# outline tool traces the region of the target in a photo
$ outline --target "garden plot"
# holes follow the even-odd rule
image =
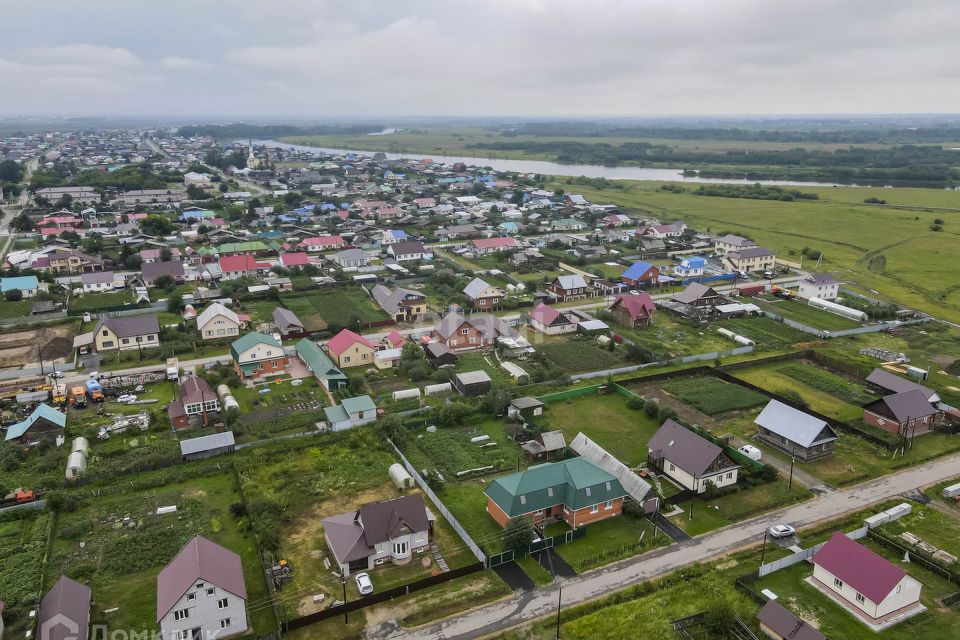
[[[44,512],[31,514],[25,514],[23,519],[0,522],[0,558],[2,558],[2,570],[0,570],[0,599],[12,605],[37,594],[41,587],[40,581],[47,542],[47,536],[51,521],[51,516]]]
[[[505,437],[502,425],[500,425],[500,437],[492,436],[485,430],[478,427],[438,428],[432,433],[425,429],[409,435],[406,441],[428,460],[433,467],[439,469],[445,477],[456,478],[464,476],[495,472],[512,466],[515,459],[516,446],[512,443],[504,447]]]
[[[717,378],[711,377],[696,377],[692,378],[670,380],[661,385],[663,389],[705,414],[714,415],[752,407],[765,403],[769,399],[765,396],[741,386],[725,382]]]
[[[762,309],[813,328],[828,331],[834,331],[855,328],[862,326],[860,322],[810,306],[801,300],[786,300],[769,296],[755,298],[753,302]]]
[[[775,348],[780,348],[800,343],[808,343],[814,336],[797,330],[765,316],[760,317],[734,318],[720,321],[714,326],[727,328],[733,332],[751,339],[760,347]]]
[[[556,365],[567,372],[574,373],[620,367],[626,364],[616,351],[610,351],[605,347],[601,347],[595,340],[586,338],[574,338],[565,342],[554,342],[538,346],[538,350]]]
[[[828,393],[844,401],[859,405],[864,405],[876,399],[876,395],[867,391],[864,387],[851,381],[845,377],[820,368],[809,362],[795,362],[776,367],[776,371],[810,387],[823,392]]]
[[[356,322],[367,323],[390,319],[388,315],[371,301],[362,288],[349,288],[332,291],[320,291],[301,294],[285,294],[281,296],[282,304],[296,313],[307,324],[307,319],[301,313],[311,318],[313,322],[319,324],[314,316],[319,316],[325,323],[323,328],[330,326],[354,328]]]
[[[642,329],[627,328],[617,324],[610,325],[613,331],[650,352],[656,361],[666,360],[678,357],[729,350],[736,346],[733,342],[708,328],[698,326],[691,322],[667,312],[656,312],[652,326]]]

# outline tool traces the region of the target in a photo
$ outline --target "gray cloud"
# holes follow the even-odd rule
[[[949,112],[960,98],[960,39],[955,37],[956,7],[952,0],[845,0],[457,0],[412,0],[408,2],[307,0],[171,0],[155,6],[118,0],[36,0],[7,8],[0,29],[0,85],[5,88],[0,115],[60,115],[282,116],[313,117],[348,115],[578,115]]]

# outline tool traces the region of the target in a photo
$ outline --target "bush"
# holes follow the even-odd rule
[[[798,407],[807,408],[809,403],[794,389],[780,389],[777,393],[782,397]]]
[[[22,291],[18,289],[11,289],[3,293],[5,301],[15,302],[22,300],[23,296]]]
[[[629,409],[634,410],[641,410],[644,408],[645,402],[643,398],[639,397],[632,397],[627,401],[626,405]]]
[[[650,418],[654,418],[658,415],[659,409],[659,404],[656,400],[645,401],[644,409],[645,415]]]

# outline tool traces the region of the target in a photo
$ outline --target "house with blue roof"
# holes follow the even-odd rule
[[[0,278],[0,293],[5,294],[9,291],[20,290],[24,298],[34,297],[40,289],[40,284],[36,275],[32,275],[24,276]],[[44,289],[46,291],[46,283]]]
[[[497,226],[497,229],[502,232],[510,234],[518,233],[520,230],[520,225],[515,222],[508,221],[502,223]]]
[[[16,441],[24,445],[32,445],[44,440],[52,441],[59,445],[63,441],[66,422],[65,414],[45,404],[40,404],[29,417],[22,421],[8,427],[5,437],[5,442]]]
[[[644,287],[657,284],[660,274],[659,268],[652,264],[641,260],[637,260],[621,276],[622,281],[630,287]]]
[[[680,264],[675,266],[673,270],[675,275],[681,279],[696,278],[703,276],[705,267],[705,258],[698,256],[688,257],[683,259]]]

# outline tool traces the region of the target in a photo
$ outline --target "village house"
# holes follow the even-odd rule
[[[660,470],[686,489],[698,494],[706,492],[710,484],[719,489],[735,485],[738,479],[739,465],[717,445],[668,418],[647,443],[649,462],[652,466]]]
[[[879,625],[895,617],[900,621],[926,610],[920,601],[922,585],[901,568],[851,539],[842,532],[835,532],[830,539],[812,558],[814,568],[812,577],[808,578],[808,582],[847,611],[869,625]]]
[[[100,318],[93,331],[96,352],[159,347],[159,323],[156,315],[142,315],[138,316],[114,317]]]
[[[448,313],[435,324],[431,332],[431,337],[453,351],[475,350],[492,348],[500,337],[515,337],[519,334],[503,320],[491,314],[477,314],[466,317],[457,312],[453,311]]]
[[[908,391],[887,395],[864,406],[863,421],[867,424],[899,436],[911,436],[924,434],[932,431],[939,413],[938,408],[930,403],[922,389],[913,389]]]
[[[342,329],[339,333],[328,341],[326,345],[326,351],[341,369],[359,366],[368,366],[373,364],[373,355],[378,346],[366,338],[347,329]]]
[[[432,250],[427,248],[422,242],[416,241],[405,241],[391,244],[386,252],[398,262],[421,260],[429,260],[433,259],[434,255]]]
[[[203,340],[210,340],[231,337],[236,337],[244,324],[236,313],[220,303],[214,302],[205,308],[196,318],[197,329]]]
[[[512,251],[520,248],[519,243],[513,237],[495,237],[491,238],[483,238],[471,240],[468,246],[469,250],[477,256],[481,256],[500,251]]]
[[[359,249],[349,249],[332,254],[329,259],[342,268],[359,268],[368,266],[371,262],[370,256],[366,251]]]
[[[5,436],[7,442],[16,441],[23,445],[32,445],[42,440],[46,440],[58,445],[65,436],[66,415],[59,411],[45,404],[40,404],[34,410],[29,417],[20,422],[10,425],[7,429]]]
[[[839,282],[835,280],[832,274],[826,273],[812,273],[800,280],[798,288],[797,296],[802,299],[819,298],[825,300],[833,300],[837,298],[839,291]]]
[[[357,510],[328,517],[321,521],[327,546],[333,555],[341,575],[348,576],[353,572],[371,570],[387,562],[397,565],[405,565],[411,562],[414,556],[428,551],[432,524],[432,516],[427,509],[420,494],[412,494],[394,499],[362,506]]]
[[[722,255],[732,251],[738,251],[750,248],[757,247],[756,243],[751,240],[731,234],[728,234],[723,236],[716,238],[714,242],[714,249],[715,253]]]
[[[769,271],[775,269],[775,255],[768,249],[761,247],[751,247],[740,250],[727,252],[722,259],[723,264],[732,271],[744,273],[763,271]]]
[[[536,330],[547,335],[556,335],[575,332],[577,329],[577,323],[574,319],[563,313],[545,304],[539,303],[528,315],[528,324]]]
[[[300,242],[298,246],[303,248],[309,252],[320,252],[332,250],[340,250],[348,245],[340,235],[332,235],[330,236],[318,236],[306,238]]]
[[[181,253],[179,248],[174,247],[168,248],[153,248],[143,249],[139,251],[139,255],[143,264],[149,264],[155,262],[162,261],[166,252],[169,254],[166,260],[181,260]]]
[[[677,221],[669,224],[665,224],[655,225],[648,228],[647,233],[652,237],[658,239],[681,237],[687,230],[687,225],[681,221]]]
[[[703,276],[705,272],[705,258],[698,256],[693,256],[682,259],[679,264],[673,267],[673,275],[682,280],[686,280],[694,278],[699,278]]]
[[[632,288],[639,287],[655,286],[658,282],[660,274],[659,268],[652,264],[641,260],[638,260],[625,270],[621,276],[622,281]]]
[[[234,255],[232,256],[221,256],[219,259],[219,265],[223,280],[233,280],[248,277],[256,277],[264,274],[272,268],[269,263],[259,263],[253,255]]]
[[[298,251],[293,251],[289,252],[285,252],[280,254],[279,258],[281,266],[285,268],[290,268],[303,267],[311,264],[310,257],[306,252]]]
[[[342,399],[340,404],[323,408],[328,428],[334,432],[348,429],[373,422],[377,419],[377,409],[375,403],[369,395],[363,395]]]
[[[555,300],[560,302],[571,300],[583,299],[593,295],[593,289],[586,281],[583,276],[577,274],[572,275],[558,275],[549,283],[545,287],[548,294]]]
[[[674,294],[671,299],[676,302],[698,308],[709,308],[714,307],[723,303],[723,298],[719,293],[709,286],[694,282],[687,286],[684,291]]]
[[[283,339],[302,337],[307,334],[304,325],[294,312],[282,307],[275,307],[272,315],[274,323]]]
[[[391,289],[383,285],[377,284],[371,290],[371,295],[374,301],[395,320],[399,322],[412,322],[422,319],[423,315],[427,313],[428,309],[426,296],[417,291],[401,288]]]
[[[105,262],[99,258],[85,254],[75,249],[69,250],[56,250],[43,256],[36,258],[30,267],[42,272],[76,274],[81,273],[87,273],[102,270]]]
[[[157,605],[156,620],[164,640],[195,640],[203,638],[223,639],[245,633],[248,628],[246,609],[247,596],[241,559],[239,555],[197,534],[157,575],[156,600]]]
[[[565,521],[572,529],[619,515],[627,494],[618,479],[581,456],[563,461],[536,465],[522,471],[493,479],[484,491],[487,498],[486,511],[501,527],[505,527],[512,518],[527,517],[537,526],[555,521]]]
[[[157,279],[163,276],[169,276],[177,284],[181,284],[185,282],[185,271],[183,263],[178,261],[160,261],[141,265],[141,276],[144,283],[148,286],[153,286]]]
[[[283,374],[288,363],[288,359],[284,352],[280,342],[271,336],[256,332],[250,332],[232,342],[230,348],[233,367],[242,380],[252,379],[257,380],[261,378]]]
[[[652,298],[646,293],[618,295],[608,309],[618,324],[633,328],[644,328],[650,326],[655,308],[655,304]]]
[[[804,462],[810,461],[833,455],[835,444],[839,438],[836,433],[825,421],[810,415],[774,399],[770,400],[754,421],[758,428],[757,437],[762,441],[775,447]]]
[[[297,342],[295,349],[299,358],[325,389],[332,391],[346,388],[349,382],[348,378],[334,363],[330,358],[316,343],[311,340],[304,338]]]
[[[481,278],[475,278],[462,290],[470,301],[473,308],[481,310],[489,310],[499,308],[506,295],[504,291],[489,284]]]
[[[191,426],[208,425],[208,414],[212,412],[219,412],[221,408],[219,397],[206,380],[194,375],[184,377],[179,384],[179,398],[173,400],[168,406],[168,413],[174,430],[178,431],[190,428]]]
[[[113,291],[114,289],[123,288],[124,284],[123,276],[115,275],[113,271],[101,271],[99,272],[87,273],[81,274],[80,281],[82,288],[84,294],[92,293]]]
[[[39,640],[88,640],[90,627],[91,591],[90,587],[62,575],[55,584],[42,598],[37,619],[38,628],[40,632],[37,636]]]
[[[29,275],[28,276],[6,277],[0,279],[0,294],[5,294],[9,291],[18,290],[21,292],[23,298],[31,298],[36,296],[39,291],[47,291],[50,286],[46,283],[40,283],[36,275]]]

